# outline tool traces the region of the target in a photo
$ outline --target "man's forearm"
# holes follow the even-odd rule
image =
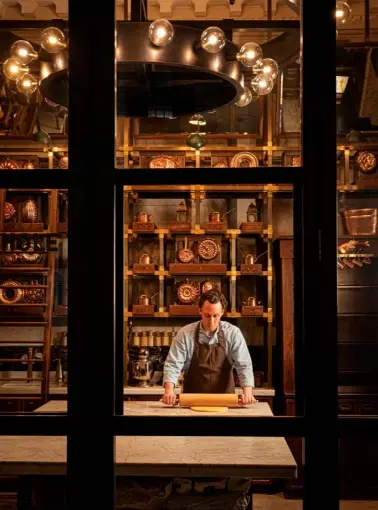
[[[174,385],[175,387],[174,383],[170,382],[166,382],[164,386],[166,395],[168,393],[172,393],[174,390]]]

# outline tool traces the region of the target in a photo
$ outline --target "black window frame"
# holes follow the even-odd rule
[[[67,435],[68,503],[88,506],[97,503],[109,509],[114,507],[115,470],[114,463],[114,436],[119,435],[231,435],[304,437],[305,474],[304,510],[321,507],[328,492],[327,509],[338,509],[338,437],[374,436],[378,418],[338,417],[337,396],[336,156],[335,43],[334,0],[323,0],[315,5],[303,0],[301,10],[303,43],[302,50],[302,168],[260,168],[248,176],[244,169],[225,169],[184,171],[123,170],[115,168],[115,2],[103,2],[96,13],[91,0],[69,0],[70,57],[70,117],[69,148],[70,166],[67,171],[1,171],[1,188],[19,187],[20,181],[25,188],[69,188],[69,289],[68,346],[69,350],[68,415],[3,415],[0,421],[0,435]],[[123,214],[123,185],[147,183],[189,183],[197,184],[270,182],[294,184],[295,338],[297,405],[297,417],[256,418],[240,421],[234,418],[198,417],[198,426],[194,431],[186,418],[138,418],[121,416],[123,399]],[[43,22],[20,22],[15,20],[13,26],[45,26]],[[91,477],[90,487],[83,486],[83,472]],[[322,93],[319,95],[319,72],[322,80]],[[0,28],[10,23],[1,21]],[[211,426],[216,420],[217,428]]]

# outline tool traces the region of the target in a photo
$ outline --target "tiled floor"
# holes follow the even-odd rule
[[[291,500],[285,499],[280,495],[266,495],[256,494],[254,497],[254,510],[302,510],[303,508],[302,501],[298,500]],[[378,501],[341,501],[340,510],[378,510]]]

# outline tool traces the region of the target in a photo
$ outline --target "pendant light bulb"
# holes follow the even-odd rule
[[[156,46],[161,47],[167,46],[173,39],[174,35],[174,29],[172,24],[168,20],[162,19],[158,19],[151,23],[149,30],[149,38],[152,43]]]
[[[250,42],[252,43],[247,43],[242,46],[239,52],[236,57],[238,61],[246,67],[253,67],[257,65],[261,61],[263,54],[261,47],[256,43]]]
[[[28,72],[29,68],[28,67],[23,65],[20,61],[13,57],[12,57],[8,59],[3,63],[3,71],[6,77],[11,80],[15,81],[24,74]]]
[[[51,27],[46,29],[42,32],[41,39],[41,46],[49,53],[57,53],[63,50],[66,46],[66,42],[64,33],[56,27]]]
[[[267,76],[270,76],[273,80],[277,77],[279,70],[279,69],[278,65],[276,61],[270,58],[263,58],[254,68],[254,72],[257,74],[263,74]]]
[[[252,93],[250,89],[246,87],[244,87],[243,93],[239,96],[238,100],[235,103],[235,105],[239,107],[244,107],[250,104],[252,100]]]
[[[269,94],[272,90],[274,86],[274,82],[272,78],[269,76],[263,74],[259,74],[252,80],[251,84],[253,89],[256,93],[260,95],[264,95]]]
[[[20,92],[26,96],[29,97],[35,92],[38,86],[38,81],[37,77],[28,73],[24,73],[21,77],[20,76],[16,82],[16,86],[19,92]]]
[[[221,29],[217,27],[211,26],[206,29],[202,32],[201,39],[201,45],[203,49],[209,53],[213,53],[213,54],[217,53],[223,49],[226,43],[226,38],[224,33]]]
[[[29,64],[33,60],[38,59],[38,54],[33,47],[28,41],[24,40],[17,40],[11,47],[11,56],[17,59],[21,64],[25,65]]]
[[[351,9],[347,2],[339,1],[336,5],[335,16],[337,25],[342,25],[346,23],[349,19],[351,15]]]

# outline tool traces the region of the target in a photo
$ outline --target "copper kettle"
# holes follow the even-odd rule
[[[143,253],[139,258],[139,264],[150,264],[151,262],[150,256],[146,253]]]
[[[147,306],[150,305],[150,300],[151,300],[158,294],[156,293],[150,298],[144,294],[140,295],[139,300],[139,305]]]
[[[248,254],[245,256],[244,263],[247,265],[253,265],[254,263],[254,258],[252,254]]]
[[[148,214],[145,212],[141,212],[136,215],[136,221],[140,223],[146,223],[151,221],[152,219],[152,215]]]
[[[256,306],[256,298],[254,297],[248,297],[246,302],[243,302],[243,304],[249,306],[254,306],[252,307]]]
[[[221,217],[220,212],[219,212],[216,211],[209,214],[209,222],[214,223],[219,223],[221,221]]]

